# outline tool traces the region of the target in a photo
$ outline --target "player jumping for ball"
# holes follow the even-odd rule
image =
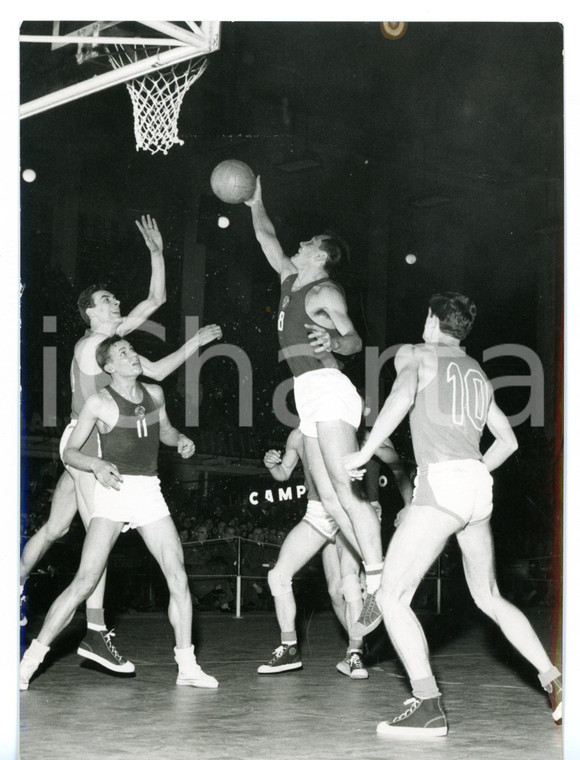
[[[495,403],[491,383],[475,360],[468,356],[459,343],[470,333],[477,310],[472,301],[459,293],[444,293],[431,297],[421,345],[403,345],[395,356],[397,379],[362,450],[344,457],[345,470],[353,477],[362,477],[362,468],[385,437],[390,435],[409,412],[412,438],[418,470],[413,499],[392,538],[387,551],[380,587],[376,596],[388,634],[409,676],[413,695],[399,716],[379,724],[376,732],[392,736],[444,736],[448,733],[447,718],[441,703],[441,695],[429,662],[427,642],[421,626],[410,605],[419,583],[443,549],[449,537],[455,533],[461,551],[467,583],[475,602],[499,627],[515,648],[537,669],[541,685],[549,694],[555,721],[561,720],[562,706],[561,672],[553,665],[525,615],[500,595],[495,577],[493,539],[490,525],[493,480],[490,474],[517,449],[517,441],[507,418]],[[486,424],[495,439],[483,456],[480,452],[480,439]]]
[[[356,432],[361,420],[362,400],[353,384],[340,370],[335,354],[350,355],[361,351],[362,343],[349,316],[343,289],[329,277],[339,269],[349,255],[346,243],[333,233],[320,234],[300,244],[298,252],[290,258],[284,254],[263,204],[260,178],[257,178],[255,194],[245,203],[251,207],[255,234],[269,263],[280,276],[281,296],[278,318],[278,335],[282,352],[294,376],[294,393],[309,466],[319,495],[324,502],[346,538],[362,555],[369,595],[378,588],[382,566],[382,551],[379,520],[371,505],[357,494],[342,462],[343,456],[358,450]],[[325,493],[330,483],[339,500],[335,507],[330,493]],[[361,633],[372,631],[361,626]]]
[[[93,498],[94,507],[83,546],[79,569],[72,582],[51,606],[40,632],[23,655],[20,668],[20,690],[27,690],[31,678],[43,660],[53,640],[70,622],[77,607],[93,593],[106,566],[108,557],[121,532],[135,527],[164,573],[169,589],[169,619],[175,634],[174,656],[178,666],[177,684],[215,689],[218,685],[217,679],[204,673],[197,663],[191,641],[192,625],[192,604],[180,539],[161,492],[157,472],[159,441],[175,448],[184,459],[192,456],[195,449],[193,442],[174,428],[167,417],[161,386],[141,383],[136,380],[143,370],[139,357],[130,344],[120,336],[116,335],[102,341],[96,350],[96,360],[100,368],[112,378],[110,385],[89,397],[83,407],[65,448],[64,457],[66,464],[90,475],[95,482]],[[84,453],[82,449],[96,424],[100,435],[102,458]]]
[[[71,370],[72,410],[70,424],[64,432],[60,444],[61,456],[69,436],[74,428],[85,400],[110,382],[110,376],[99,367],[96,360],[96,350],[103,340],[114,334],[125,335],[140,327],[166,300],[162,237],[155,219],[147,215],[136,223],[151,254],[151,278],[149,296],[132,309],[126,317],[121,316],[119,300],[109,291],[97,285],[90,286],[81,293],[78,300],[79,313],[89,328],[75,346]],[[56,485],[48,520],[38,532],[28,540],[23,550],[20,564],[21,624],[26,622],[23,612],[24,597],[23,590],[26,579],[54,542],[67,533],[78,508],[86,528],[92,514],[95,482],[92,474],[67,465]],[[104,613],[105,572],[95,590],[87,600],[87,633],[77,651],[80,656],[88,658],[113,671],[132,672],[134,665],[121,656],[112,642],[113,632],[106,629]],[[221,329],[214,324],[201,329],[177,351],[155,362],[140,357],[144,375],[155,380],[161,380],[176,369],[201,346],[221,336]],[[99,437],[96,427],[84,443],[83,452],[96,457],[99,453]]]

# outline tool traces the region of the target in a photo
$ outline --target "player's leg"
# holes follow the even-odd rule
[[[422,628],[410,605],[415,592],[421,580],[443,549],[448,538],[458,529],[457,519],[432,507],[412,505],[391,539],[386,555],[381,584],[376,596],[389,637],[406,670],[411,682],[413,697],[409,707],[392,721],[380,723],[376,730],[381,734],[429,735],[440,736],[447,734],[447,722],[440,703],[440,693],[431,669],[427,642]]]
[[[296,624],[296,605],[292,587],[292,578],[324,545],[327,539],[302,520],[292,529],[283,542],[275,567],[271,569],[268,575],[268,582],[275,604],[276,614],[281,633],[281,645],[274,650],[272,659],[258,668],[258,674],[273,674],[301,668],[302,664],[297,641]]]
[[[107,572],[105,567],[101,576],[93,591],[86,600],[87,629],[84,638],[77,650],[79,656],[94,660],[115,672],[118,668],[119,657],[125,661],[111,641],[115,634],[113,629],[109,630],[105,621],[104,598]],[[95,507],[94,503],[95,485],[96,481],[92,472],[85,472],[70,467],[70,472],[74,481],[77,506],[84,525],[88,529]]]
[[[553,665],[533,628],[524,614],[500,594],[496,580],[495,572],[493,539],[489,520],[475,525],[469,525],[456,535],[462,553],[464,570],[470,592],[477,606],[497,624],[510,642],[537,670],[541,684],[555,698],[553,706],[556,721],[561,718],[561,674]]]
[[[368,585],[367,589],[371,594],[378,588],[383,559],[380,526],[377,516],[370,503],[360,498],[353,487],[353,483],[343,464],[343,456],[358,450],[355,427],[341,420],[317,422],[318,442],[327,471],[338,498],[352,524],[358,545],[362,553]]]
[[[339,554],[335,543],[327,542],[323,548],[321,553],[323,569],[330,599],[334,611],[339,621],[345,630],[348,631],[346,616],[346,602],[342,590]]]
[[[325,462],[320,449],[318,438],[304,435],[304,443],[309,466],[317,490],[324,508],[337,523],[342,533],[358,552],[360,550],[351,520],[339,500],[330,477],[327,471]]]
[[[94,510],[94,502],[95,478],[93,472],[85,472],[71,468],[70,471],[73,479],[79,514],[87,530]],[[106,578],[106,567],[94,591],[86,601],[87,613],[87,618],[89,625],[98,626],[98,630],[106,630],[104,619],[104,598]],[[90,609],[92,613],[88,614]]]
[[[160,566],[166,580],[169,592],[169,603],[168,616],[175,633],[175,658],[179,668],[177,685],[189,685],[204,688],[217,688],[218,684],[216,679],[204,673],[197,663],[191,641],[192,629],[192,603],[187,576],[184,565],[183,549],[176,529],[171,517],[167,516],[137,528],[147,547]]]
[[[336,542],[341,574],[341,588],[346,607],[345,613],[346,619],[346,626],[349,637],[349,641],[345,659],[338,663],[337,670],[355,680],[368,679],[368,672],[362,663],[363,645],[363,638],[356,633],[355,626],[363,606],[363,596],[360,575],[360,559],[349,544],[338,534]]]
[[[73,480],[65,469],[57,482],[52,499],[49,517],[47,521],[27,542],[23,550],[20,561],[20,583],[23,585],[34,568],[53,543],[66,534],[77,510]]]
[[[111,550],[121,531],[123,524],[102,518],[95,518],[90,524],[83,546],[79,568],[72,582],[54,602],[48,612],[40,632],[24,654],[20,670],[21,689],[27,689],[30,678],[44,658],[53,640],[70,622],[77,608],[93,591],[101,576]],[[135,666],[118,656],[117,672],[132,672]],[[100,661],[96,652],[95,660]]]
[[[24,586],[28,577],[54,542],[66,534],[76,513],[77,509],[73,479],[65,469],[57,482],[51,504],[49,517],[46,523],[27,541],[22,552],[20,564],[21,626],[26,624]]]

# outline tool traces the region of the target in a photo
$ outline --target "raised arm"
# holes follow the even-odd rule
[[[174,371],[196,352],[200,347],[209,343],[222,337],[222,333],[221,328],[217,325],[212,324],[203,327],[181,347],[172,353],[156,361],[151,361],[144,357],[140,356],[141,365],[145,376],[158,381],[162,380]]]
[[[483,456],[483,461],[490,472],[500,466],[513,453],[517,450],[518,446],[516,437],[506,416],[499,408],[493,399],[492,399],[487,418],[487,425],[494,436],[495,440],[487,450]]]
[[[277,450],[269,450],[264,457],[264,464],[271,474],[274,479],[278,481],[285,481],[289,479],[300,459],[298,448],[298,436],[302,436],[298,430],[294,430],[290,434],[287,440],[285,450],[283,455]]]
[[[163,256],[163,240],[155,219],[147,215],[143,215],[140,222],[136,219],[136,224],[142,235],[151,255],[151,277],[148,298],[141,302],[122,320],[121,324],[117,329],[117,333],[124,336],[136,329],[166,301],[165,276],[165,268]]]
[[[245,204],[251,207],[253,225],[256,237],[269,263],[283,280],[289,275],[297,271],[290,259],[284,253],[276,235],[274,227],[266,212],[262,198],[261,181],[259,176],[256,181],[256,188],[253,196]]]
[[[317,310],[322,311],[330,318],[339,335],[332,337],[323,326],[306,322],[305,326],[309,331],[308,336],[311,344],[314,348],[315,353],[331,351],[343,355],[349,355],[360,352],[362,348],[362,341],[355,328],[348,314],[346,301],[344,295],[340,289],[334,285],[321,285],[318,293],[312,299],[309,306],[313,311]]]
[[[389,437],[402,421],[411,408],[414,402],[418,386],[419,361],[416,350],[410,345],[404,345],[399,350],[395,358],[395,365],[397,376],[390,392],[365,443],[359,452],[347,455],[343,460],[345,467],[352,477],[361,477],[360,473],[354,473],[367,462],[379,448],[384,440]]]
[[[172,426],[167,415],[163,390],[160,386],[154,385],[147,385],[147,389],[155,401],[159,414],[160,436],[160,441],[166,445],[177,448],[177,452],[185,459],[191,457],[195,451],[195,446],[193,441]]]

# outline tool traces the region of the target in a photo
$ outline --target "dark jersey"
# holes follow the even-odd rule
[[[438,345],[436,349],[437,355],[437,373],[426,387],[418,391],[410,416],[410,425],[416,461],[420,469],[430,464],[443,461],[469,459],[481,460],[479,444],[486,421],[492,397],[491,383],[476,360],[466,355],[462,348]]]
[[[313,323],[312,317],[307,314],[305,307],[305,298],[313,287],[323,282],[331,282],[327,277],[310,283],[292,292],[292,287],[298,274],[294,274],[287,277],[282,283],[277,326],[279,341],[283,355],[295,377],[310,371],[325,368],[338,368],[339,364],[331,352],[316,353],[308,338],[308,330],[305,326],[306,323]],[[330,328],[325,328],[332,337],[339,335],[337,330]]]
[[[157,472],[159,443],[159,413],[154,401],[144,385],[138,382],[143,394],[141,403],[134,403],[126,399],[109,386],[107,390],[119,408],[119,417],[115,426],[107,433],[100,433],[102,453],[102,458],[116,465],[121,475],[139,475],[154,476]]]

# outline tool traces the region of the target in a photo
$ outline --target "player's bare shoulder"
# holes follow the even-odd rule
[[[331,315],[346,314],[347,309],[345,296],[341,286],[330,280],[326,280],[317,285],[314,285],[308,293],[305,302],[305,308],[308,315],[317,323],[326,328],[335,326]]]
[[[97,374],[101,372],[96,360],[96,351],[98,347],[109,335],[99,332],[87,332],[76,343],[74,349],[74,357],[82,372],[86,374]]]
[[[142,383],[143,387],[147,390],[155,402],[158,407],[164,405],[165,401],[163,389],[160,385],[152,383]]]
[[[340,304],[345,303],[345,296],[344,291],[339,284],[331,280],[325,280],[317,285],[313,286],[309,294],[311,301],[332,304]]]
[[[404,369],[413,367],[418,368],[423,357],[423,353],[421,350],[424,344],[412,345],[414,344],[402,344],[398,349],[395,358],[395,367],[398,373],[399,372]]]

